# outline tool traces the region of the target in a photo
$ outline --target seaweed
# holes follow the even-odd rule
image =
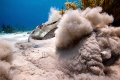
[[[14,29],[17,30],[18,26],[18,24],[15,24],[15,25]]]
[[[33,29],[29,28],[28,31],[31,31]]]
[[[7,33],[12,33],[16,30],[14,28],[10,26],[10,24],[6,26],[5,25],[3,22],[1,28],[2,26],[2,32]]]
[[[14,33],[20,31],[24,32],[25,30],[25,26],[23,24],[22,28],[18,27],[18,24],[15,25],[15,27],[12,27],[10,24],[6,26],[3,22],[1,28],[2,26],[2,28],[0,32],[3,33]]]
[[[6,33],[13,33],[14,32],[14,28],[13,28],[9,25],[11,24],[7,25],[6,29]]]
[[[23,24],[22,29],[23,33],[25,30],[25,26]]]

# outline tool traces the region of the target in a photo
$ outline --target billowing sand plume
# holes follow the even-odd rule
[[[101,75],[105,78],[104,79],[116,79],[116,77],[111,75],[115,75],[114,72],[110,66],[111,66],[118,60],[120,53],[120,46],[119,32],[119,28],[115,28],[108,26],[110,25],[108,24],[113,22],[113,16],[106,13],[101,13],[102,9],[101,7],[97,7],[92,9],[88,8],[87,9],[83,11],[79,10],[69,10],[62,18],[62,19],[58,25],[58,28],[55,33],[56,33],[56,53],[59,54],[59,61],[58,61],[61,66],[58,66],[59,69],[68,74],[72,76],[74,75],[72,74],[88,73],[97,75]],[[103,80],[102,78],[99,77],[98,79]],[[109,65],[109,70],[108,68]]]
[[[90,9],[92,8],[87,8],[83,11],[81,12],[81,16],[82,16],[87,19],[94,25],[97,26],[95,25],[105,24],[99,27],[106,27],[104,25],[108,25],[108,24],[113,22],[113,20],[114,20],[112,15],[108,15],[107,13],[100,13],[102,12],[102,8],[100,7],[95,7],[97,8],[94,8]]]
[[[71,44],[75,42],[75,40],[77,40],[88,34],[92,32],[93,30],[91,23],[86,19],[81,16],[80,17],[80,13],[79,10],[70,10],[65,14],[64,15],[62,18],[62,19],[58,25],[58,28],[55,33],[56,33],[55,37],[56,35],[56,46],[59,47],[67,47],[71,45]]]
[[[59,13],[59,9],[58,11],[56,8],[51,7],[50,10],[48,21],[44,24],[48,24],[58,20],[62,17],[61,16]],[[53,28],[57,27],[57,25],[58,23],[51,25],[47,27],[49,30],[53,29]]]
[[[113,27],[108,25],[113,22],[113,18],[110,14],[110,16],[106,13],[101,13],[102,9],[103,8],[97,7],[92,9],[88,7],[85,11],[79,10],[68,10],[63,16],[57,26],[58,27],[56,31],[55,32],[55,37],[47,40],[32,40],[30,44],[26,41],[20,42],[16,42],[18,43],[14,44],[13,53],[11,48],[8,44],[2,40],[0,40],[0,48],[0,65],[0,80],[119,80],[120,76],[120,58],[119,60],[120,52],[120,28],[118,27]],[[13,59],[8,59],[10,56],[12,52],[13,57],[10,57]]]
[[[4,40],[0,39],[0,80],[6,80],[11,79],[9,77],[9,75],[10,65],[11,67],[10,62],[12,58],[12,47],[10,43]]]

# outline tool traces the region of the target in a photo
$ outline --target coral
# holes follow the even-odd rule
[[[68,2],[68,0],[65,4],[65,9],[64,11],[62,6],[62,10],[60,12],[61,15],[65,14],[67,11],[67,10],[71,9],[75,10],[78,9],[78,8],[80,4],[78,3],[75,2],[77,1],[72,2]]]
[[[64,12],[63,8],[62,6],[62,10],[58,13],[62,15],[65,14],[65,10]]]
[[[75,10],[78,9],[79,4],[76,3],[76,1],[72,3],[73,2],[68,2],[68,1],[64,4],[67,4],[65,6],[66,10],[71,9]]]
[[[103,8],[103,12],[107,12],[108,14],[112,14],[114,16],[115,20],[114,22],[120,19],[120,14],[119,16],[120,12],[119,9],[120,11],[120,7],[117,7],[120,5],[120,1],[118,0],[79,0],[82,2],[82,6],[84,10],[88,7],[92,8],[95,7],[99,6]]]

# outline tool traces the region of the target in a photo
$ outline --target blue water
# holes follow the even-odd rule
[[[42,23],[45,23],[48,19],[48,15],[50,11],[50,10],[51,7],[55,7],[59,9],[60,11],[62,7],[62,5],[65,9],[65,4],[64,4],[67,0],[0,0],[0,30],[3,22],[6,26],[9,25],[13,27],[15,27],[16,24],[18,28],[19,26],[19,30],[22,30],[22,27],[24,24],[25,30],[33,29],[38,25]],[[69,0],[68,1],[72,2],[70,1],[74,2],[75,0]],[[75,1],[79,2],[79,0],[77,0]]]

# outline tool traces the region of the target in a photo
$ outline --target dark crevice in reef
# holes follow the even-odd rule
[[[114,65],[117,60],[118,62],[119,57],[120,59],[120,54],[119,56],[117,55],[111,55],[113,56],[109,59],[104,59],[103,62],[104,66],[109,66]]]
[[[114,26],[120,26],[120,19],[116,20],[111,24]]]

